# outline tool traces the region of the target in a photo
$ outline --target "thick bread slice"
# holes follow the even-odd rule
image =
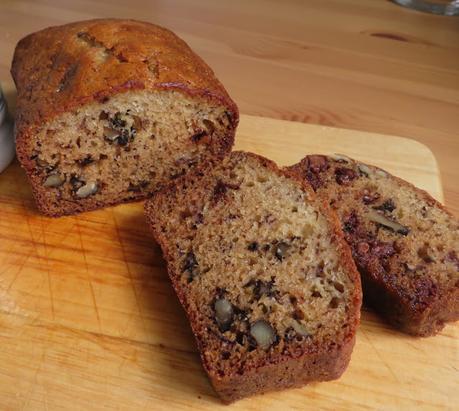
[[[325,156],[311,155],[288,169],[310,183],[322,199],[329,202],[341,220],[346,239],[352,249],[354,259],[361,273],[365,300],[395,326],[408,333],[421,336],[430,336],[441,330],[446,322],[459,320],[459,225],[457,220],[440,204],[424,191],[378,168],[361,163],[344,156]]]
[[[210,68],[185,43],[169,30],[147,23],[129,20],[106,19],[85,21],[49,28],[25,37],[17,45],[12,66],[12,74],[18,90],[16,121],[17,152],[19,160],[30,180],[39,209],[47,215],[56,216],[90,210],[105,206],[144,198],[168,182],[204,161],[222,158],[231,149],[238,120],[238,109]]]
[[[304,384],[313,381],[337,379],[346,367],[350,358],[360,314],[361,296],[360,280],[336,218],[325,204],[318,200],[309,186],[279,170],[273,162],[253,154],[234,152],[222,162],[189,175],[157,194],[145,204],[146,214],[156,239],[162,248],[173,285],[190,321],[205,368],[217,392],[226,403],[245,396]]]

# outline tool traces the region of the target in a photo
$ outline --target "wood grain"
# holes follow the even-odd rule
[[[364,310],[350,367],[340,380],[243,400],[231,406],[223,406],[216,397],[202,369],[190,330],[169,282],[159,249],[146,230],[141,203],[125,205],[70,217],[50,219],[37,214],[23,171],[14,163],[0,177],[0,410],[142,410],[191,410],[278,410],[451,409],[459,402],[457,386],[459,351],[459,324],[449,325],[436,338],[416,339],[392,330],[370,311]],[[286,165],[296,161],[307,152],[342,153],[380,165],[427,190],[441,201],[442,193],[435,159],[425,146],[408,139],[242,115],[236,148],[256,151]],[[404,152],[412,153],[406,159]]]
[[[445,17],[426,14],[400,7],[387,0],[283,0],[233,0],[229,2],[206,0],[71,0],[1,0],[0,5],[0,82],[10,82],[9,67],[15,44],[24,35],[47,26],[96,17],[130,17],[158,23],[174,30],[190,44],[216,71],[243,113],[409,137],[427,145],[438,159],[444,185],[446,205],[459,216],[459,168],[457,164],[459,153],[459,25],[458,17]]]

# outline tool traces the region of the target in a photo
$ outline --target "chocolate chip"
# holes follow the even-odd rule
[[[81,187],[85,185],[85,182],[79,178],[79,177],[74,174],[72,174],[69,181],[72,187],[73,191],[76,191]]]
[[[356,211],[352,211],[350,215],[344,220],[343,229],[343,231],[350,233],[354,233],[356,230],[359,223],[358,218],[355,212]]]
[[[320,261],[317,266],[315,270],[315,273],[316,277],[323,278],[325,277],[324,268],[325,266],[324,261]]]
[[[292,317],[296,320],[302,320],[304,319],[304,315],[303,311],[302,311],[298,308],[293,312]]]
[[[197,260],[193,251],[191,251],[186,254],[182,269],[183,271],[187,271],[190,275],[189,276],[189,281],[190,283],[193,279],[198,273],[198,264]]]
[[[374,209],[384,211],[392,212],[396,207],[396,206],[392,199],[387,199],[389,200],[384,201],[381,205],[373,207]]]
[[[215,126],[213,122],[207,119],[205,119],[204,118],[203,123],[207,130],[210,135],[212,135],[213,134],[215,130]]]
[[[242,332],[237,332],[236,337],[236,342],[240,345],[244,345],[245,339],[245,334]]]
[[[248,245],[247,249],[250,251],[257,251],[259,246],[260,245],[256,242],[252,242]]]
[[[340,283],[335,281],[334,283],[333,281],[333,285],[335,289],[341,293],[345,292],[344,291],[344,285]]]
[[[287,255],[288,250],[290,247],[290,245],[284,242],[279,242],[281,243],[276,244],[274,250],[274,254],[276,258],[280,261],[282,261]]]
[[[307,165],[308,169],[315,173],[319,173],[327,170],[329,166],[328,164],[328,160],[325,156],[317,155],[310,155],[312,156],[307,156]]]
[[[340,185],[347,185],[351,183],[357,176],[356,172],[352,169],[343,167],[340,167],[335,169],[335,178],[336,182]]]
[[[228,190],[228,189],[232,189],[236,190],[240,188],[240,186],[236,184],[228,183],[226,183],[220,180],[218,180],[214,188],[213,195],[212,199],[215,203],[221,200],[225,195]]]
[[[95,161],[92,157],[91,155],[88,155],[82,159],[77,160],[77,163],[81,166],[83,167],[88,165],[94,162]]]
[[[330,302],[329,304],[330,308],[334,309],[338,308],[339,304],[339,298],[335,297],[333,297]]]
[[[101,111],[101,113],[99,115],[99,120],[107,120],[109,118],[109,114],[107,112],[103,111]]]
[[[304,176],[308,181],[311,185],[315,192],[323,183],[322,179],[320,174],[325,171],[329,168],[328,159],[324,156],[307,156],[305,163]]]
[[[365,205],[368,205],[373,203],[379,199],[380,198],[380,194],[379,193],[375,193],[371,194],[368,190],[364,190],[362,200]]]
[[[198,131],[194,133],[191,137],[191,140],[195,143],[199,142],[203,137],[207,136],[207,131],[203,130],[198,130]]]
[[[221,355],[222,359],[225,360],[229,359],[231,355],[230,352],[226,351],[223,351]]]
[[[110,118],[109,122],[115,127],[118,128],[122,128],[126,126],[126,121],[122,119],[122,115],[120,112],[116,112],[114,116],[115,117]]]
[[[253,291],[256,298],[258,300],[264,295],[268,295],[270,292],[272,287],[272,283],[265,282],[261,280],[257,280],[254,287]]]

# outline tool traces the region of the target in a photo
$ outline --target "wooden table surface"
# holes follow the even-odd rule
[[[24,35],[47,26],[96,17],[127,17],[151,21],[172,29],[187,41],[213,68],[239,106],[242,113],[409,137],[424,143],[432,150],[439,163],[447,206],[459,216],[459,28],[459,17],[435,16],[405,9],[385,0],[250,0],[215,1],[211,0],[99,0],[0,0],[0,82],[10,83],[9,67],[15,44]]]

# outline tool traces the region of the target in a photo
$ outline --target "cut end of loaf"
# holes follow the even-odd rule
[[[146,211],[156,237],[163,249],[172,281],[190,319],[206,370],[222,398],[229,401],[251,394],[303,384],[307,382],[337,378],[347,365],[359,316],[360,300],[360,284],[347,247],[343,244],[337,227],[311,191],[302,188],[301,184],[278,171],[274,164],[257,156],[235,152],[221,164],[182,179],[147,202]]]
[[[48,124],[44,124],[35,135],[18,148],[18,154],[29,175],[38,204],[43,213],[54,216],[89,210],[113,204],[145,198],[167,182],[184,174],[201,162],[223,157],[231,148],[234,139],[235,115],[225,107],[204,99],[190,98],[179,91],[129,91],[114,96],[101,103],[95,103],[82,107],[71,113],[62,114]]]

